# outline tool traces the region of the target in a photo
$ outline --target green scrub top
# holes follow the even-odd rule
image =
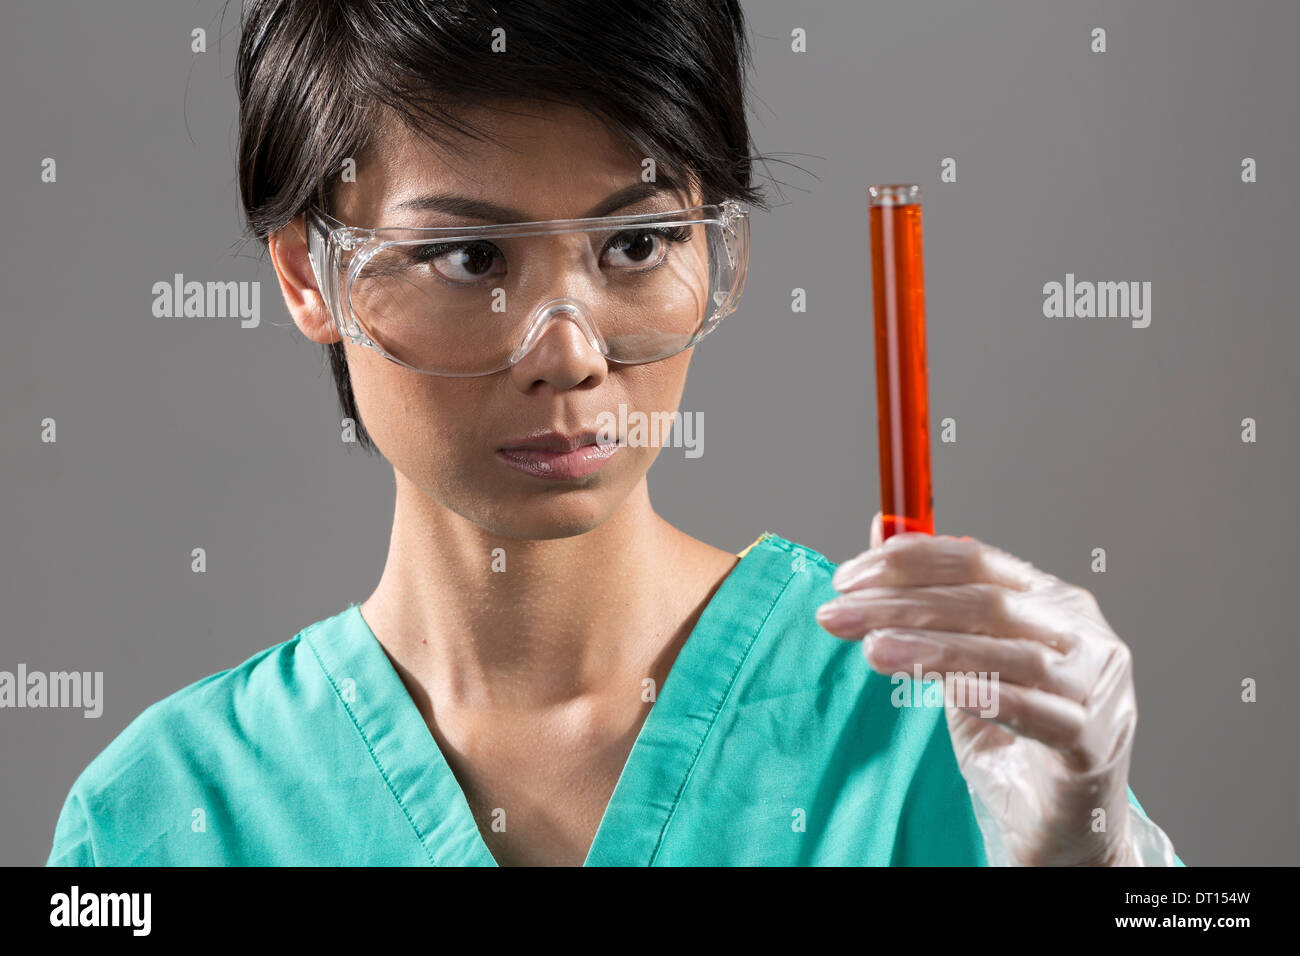
[[[765,531],[725,578],[684,643],[635,740],[587,856],[585,865],[988,865],[981,835],[950,741],[942,706],[894,706],[894,681],[869,669],[858,644],[828,635],[813,619],[816,607],[837,595],[830,582],[836,565],[817,552]],[[383,649],[354,605],[229,670],[202,679],[144,710],[78,777],[61,811],[47,865],[496,865],[453,773]]]

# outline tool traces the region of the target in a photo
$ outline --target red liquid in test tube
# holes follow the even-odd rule
[[[875,338],[878,431],[884,539],[901,532],[934,533],[933,504],[928,426],[928,400],[925,337],[921,197],[918,185],[877,185],[868,187]]]

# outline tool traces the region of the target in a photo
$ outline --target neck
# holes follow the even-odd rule
[[[508,538],[494,534],[431,500],[398,474],[393,529],[385,569],[376,590],[360,607],[364,618],[403,676],[445,706],[535,711],[637,679],[659,655],[700,595],[682,587],[682,576],[698,566],[699,544],[654,513],[644,479],[616,513],[592,531],[568,537],[538,540]]]

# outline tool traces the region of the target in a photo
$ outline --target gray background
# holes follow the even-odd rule
[[[981,537],[1097,594],[1110,625],[1133,647],[1141,716],[1130,782],[1189,865],[1294,863],[1297,855],[1295,548],[1297,187],[1298,4],[1286,2],[840,2],[797,5],[747,1],[755,45],[752,119],[757,148],[803,167],[772,164],[774,212],[754,214],[752,268],[742,306],[698,349],[682,408],[705,415],[705,455],[693,460],[667,449],[651,474],[652,499],[665,518],[733,552],[769,529],[842,561],[862,550],[878,497],[865,185],[908,180],[924,185],[932,422],[955,416],[958,442],[933,446],[938,530]],[[234,178],[236,4],[218,50],[219,2],[8,4],[0,44],[3,345],[0,349],[0,669],[104,671],[106,707],[98,721],[71,711],[0,710],[0,863],[43,864],[63,797],[84,765],[148,705],[366,597],[381,572],[391,517],[391,468],[339,442],[335,397],[319,351],[293,330],[260,247],[238,242],[241,220]],[[237,320],[153,318],[151,286],[179,272],[199,281],[261,280],[262,326],[245,330]],[[1044,319],[1042,285],[1077,278],[1153,282],[1152,322]],[[209,52],[190,54],[190,30],[208,28]],[[1090,573],[1091,548],[1107,548],[1108,573]],[[1258,444],[1240,442],[1241,418],[1258,420]],[[1259,182],[1239,181],[1243,156],[1257,158]],[[1088,51],[1094,26],[1107,28],[1108,53]],[[39,441],[42,418],[58,420],[58,444]],[[1258,703],[1239,701],[1244,677],[1259,680]],[[807,289],[809,312],[790,313],[793,287]],[[790,52],[791,28],[808,30],[808,52]],[[193,547],[207,548],[208,573],[190,572]],[[44,156],[57,158],[58,183],[40,182]],[[957,158],[957,183],[939,182],[939,163]]]

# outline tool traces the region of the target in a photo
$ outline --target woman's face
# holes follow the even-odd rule
[[[590,345],[574,322],[559,318],[516,365],[490,375],[459,378],[422,374],[393,363],[370,348],[346,345],[352,385],[361,419],[376,445],[401,475],[430,499],[495,534],[512,538],[545,539],[579,534],[599,526],[620,507],[645,476],[659,449],[621,445],[595,472],[578,478],[539,477],[512,466],[502,448],[543,428],[569,435],[600,427],[600,413],[652,413],[678,410],[692,350],[644,366],[610,363]],[[518,221],[581,217],[617,191],[641,182],[642,160],[589,114],[572,107],[529,105],[506,115],[481,110],[470,115],[475,124],[488,127],[504,145],[467,141],[464,156],[448,155],[399,123],[392,123],[357,169],[356,184],[341,185],[333,211],[342,222],[362,226],[428,226],[481,225],[486,220],[397,209],[413,199],[439,194],[473,198],[518,211]],[[665,190],[607,214],[620,215],[677,209],[698,204],[701,197]],[[571,277],[558,268],[537,291],[537,304],[570,294]]]

